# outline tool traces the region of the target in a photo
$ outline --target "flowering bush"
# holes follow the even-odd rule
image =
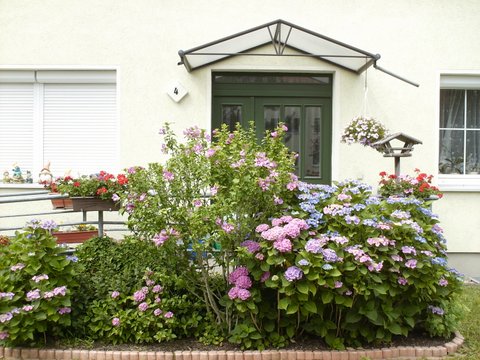
[[[419,169],[415,169],[416,176],[404,175],[397,176],[393,174],[387,174],[385,171],[380,173],[381,178],[378,191],[381,195],[386,197],[394,195],[411,196],[422,199],[426,199],[435,196],[442,197],[443,195],[438,188],[432,185],[433,175],[427,175],[426,173],[422,173]]]
[[[244,315],[232,333],[231,341],[250,347],[279,346],[306,333],[321,337],[332,347],[341,348],[345,345],[355,345],[375,341],[388,342],[394,334],[406,336],[414,329],[423,329],[434,335],[448,336],[454,329],[458,315],[454,299],[461,285],[459,274],[447,266],[445,241],[437,218],[421,199],[391,197],[383,200],[373,195],[369,186],[353,181],[348,181],[332,186],[299,184],[299,206],[289,214],[274,218],[256,228],[256,239],[239,249],[240,263],[231,282],[235,290],[228,293],[238,312]]]
[[[89,335],[94,339],[105,340],[114,343],[135,342],[133,343],[159,342],[172,339],[176,337],[172,330],[174,320],[174,313],[169,310],[177,305],[180,301],[163,297],[163,287],[159,283],[153,271],[147,271],[144,276],[144,285],[133,293],[124,294],[114,289],[105,299],[95,300],[88,308],[86,315],[90,320],[88,324],[90,330]]]
[[[387,130],[384,125],[370,117],[358,116],[353,118],[353,119],[345,129],[342,135],[342,139],[341,141],[350,145],[354,143],[359,143],[365,146],[371,146],[375,142],[380,140],[386,136]]]
[[[101,171],[97,174],[86,176],[82,176],[78,178],[73,178],[69,176],[56,179],[54,183],[50,184],[50,189],[54,192],[58,192],[69,195],[71,197],[98,197],[102,199],[118,201],[119,197],[118,194],[125,191],[128,180],[125,174],[119,174],[116,176],[103,171]]]
[[[122,198],[123,206],[129,217],[128,223],[131,229],[145,239],[151,241],[164,251],[168,266],[176,269],[195,294],[205,300],[209,311],[214,314],[218,324],[226,324],[227,329],[233,324],[232,307],[227,307],[218,300],[224,295],[225,285],[236,259],[235,249],[245,240],[257,225],[278,214],[292,198],[297,184],[297,178],[292,172],[294,168],[294,158],[282,141],[286,128],[281,126],[273,132],[267,132],[265,138],[259,141],[253,126],[247,131],[238,126],[231,134],[226,126],[214,132],[213,142],[205,131],[195,127],[185,130],[185,143],[179,143],[167,125],[160,133],[165,136],[164,151],[171,156],[165,165],[151,163],[148,168],[132,168],[128,170],[129,190]],[[222,276],[215,276],[213,269],[216,264],[218,271]]]
[[[68,258],[61,254],[63,250],[56,246],[55,238],[49,233],[57,226],[53,221],[34,221],[28,223],[25,231],[17,233],[8,245],[3,246],[1,250],[0,275],[0,343],[10,346],[19,345],[33,345],[47,339],[47,335],[54,336],[59,334],[61,327],[70,325],[71,295],[74,284],[73,278],[74,272],[73,264]]]

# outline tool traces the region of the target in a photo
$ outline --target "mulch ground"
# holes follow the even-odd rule
[[[193,339],[181,339],[155,344],[142,345],[136,344],[123,344],[115,345],[99,343],[80,345],[82,344],[75,345],[75,349],[82,349],[106,351],[162,351],[166,352],[181,351],[234,351],[242,350],[237,345],[224,342],[221,346],[209,345],[205,345]],[[411,333],[407,338],[403,337],[394,337],[392,343],[379,343],[364,345],[363,349],[405,346],[422,346],[427,347],[440,346],[453,339],[454,335],[449,338],[429,337],[428,335],[420,333]],[[292,343],[282,350],[293,350],[314,351],[331,350],[323,341],[316,339],[306,339],[298,342]],[[68,349],[73,347],[63,344],[55,344],[54,348]]]

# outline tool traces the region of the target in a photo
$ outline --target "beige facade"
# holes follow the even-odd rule
[[[364,74],[358,75],[322,61],[303,57],[281,57],[239,56],[207,66],[189,73],[183,66],[178,66],[178,50],[187,49],[278,19],[283,19],[303,27],[381,56],[379,65],[420,84],[417,88],[369,67],[367,74],[368,78],[367,106],[368,114],[383,122],[392,132],[403,132],[422,140],[423,144],[415,148],[413,157],[402,160],[402,171],[409,172],[417,167],[429,173],[438,174],[439,108],[440,75],[445,74],[480,74],[480,43],[478,39],[480,4],[477,0],[384,1],[380,0],[346,1],[304,0],[300,1],[270,0],[221,1],[107,0],[0,0],[0,69],[100,70],[105,69],[116,70],[119,132],[119,165],[123,167],[161,160],[159,130],[164,121],[173,122],[178,133],[187,126],[197,125],[204,128],[211,127],[212,95],[211,76],[214,71],[260,71],[333,73],[332,179],[359,178],[371,184],[378,182],[378,173],[384,170],[393,172],[393,160],[383,158],[378,152],[356,145],[348,146],[339,142],[341,131],[353,116],[362,114],[365,105]],[[458,262],[460,270],[480,278],[480,179],[470,187],[475,191],[459,191],[463,179],[458,179],[459,187],[447,192],[444,199],[433,205],[442,221],[450,252],[476,257],[466,269]],[[189,94],[177,104],[167,94],[167,86],[175,81],[181,83]]]

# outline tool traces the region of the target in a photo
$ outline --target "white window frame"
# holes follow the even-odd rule
[[[0,70],[4,70],[13,71],[17,70],[22,71],[41,71],[45,72],[50,71],[54,72],[65,71],[115,71],[116,75],[116,109],[115,120],[117,124],[115,136],[115,141],[116,145],[115,152],[117,156],[114,160],[114,167],[120,172],[120,123],[120,75],[121,69],[116,66],[92,65],[38,65],[34,66],[30,65],[0,65]],[[33,163],[35,167],[43,168],[42,157],[43,145],[43,118],[39,114],[43,113],[43,101],[35,101],[34,118],[35,127],[34,131],[35,135],[34,142],[34,156]],[[43,186],[37,183],[38,179],[38,174],[33,173],[33,184],[28,184],[24,183],[20,184],[4,183],[0,181],[0,188],[42,188]],[[34,85],[34,96],[43,98],[43,88],[44,84],[35,82]]]
[[[480,86],[474,85],[468,83],[468,77],[477,77],[480,82],[480,70],[460,70],[458,71],[440,71],[438,76],[436,110],[435,116],[436,140],[437,148],[436,159],[438,186],[441,191],[462,192],[476,192],[480,191],[480,174],[473,175],[471,174],[440,174],[438,170],[440,135],[440,89],[444,88],[465,90],[472,89],[480,89]],[[445,78],[449,76],[463,78],[465,81],[463,86],[454,83],[449,85],[442,85],[448,82]],[[442,82],[442,77],[444,78]]]

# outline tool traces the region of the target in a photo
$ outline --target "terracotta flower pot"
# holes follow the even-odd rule
[[[57,243],[59,244],[72,243],[82,243],[91,238],[98,236],[98,231],[96,230],[90,230],[86,231],[73,231],[57,232],[53,232],[52,235],[57,238]]]

